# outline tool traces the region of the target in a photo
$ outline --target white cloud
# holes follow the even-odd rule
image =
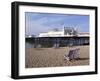
[[[41,32],[45,32],[52,29],[52,28],[48,26],[44,26],[44,25],[36,21],[30,21],[26,23],[26,35],[37,35]]]

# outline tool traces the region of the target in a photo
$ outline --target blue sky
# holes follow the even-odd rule
[[[26,23],[26,30],[25,34],[28,35],[37,35],[42,32],[46,32],[55,29],[53,28],[58,28],[60,30],[64,28],[64,26],[73,27],[77,27],[80,33],[81,32],[89,32],[89,16],[87,15],[78,15],[66,14],[62,14],[48,13],[37,13],[31,12],[33,13],[29,12],[27,12],[25,13],[26,21],[25,19]]]

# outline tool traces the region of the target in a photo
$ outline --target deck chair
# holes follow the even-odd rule
[[[80,58],[79,57],[79,51],[80,49],[78,47],[77,49],[71,50],[70,49],[69,53],[64,55],[64,59],[68,60],[72,60]]]

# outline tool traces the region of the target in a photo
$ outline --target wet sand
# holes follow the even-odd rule
[[[70,48],[68,47],[53,48],[26,48],[25,53],[25,66],[26,68],[30,68],[45,67],[52,67],[67,66],[78,66],[85,65],[89,65],[89,45],[85,46],[77,46],[77,48],[80,48],[79,54],[80,52],[79,57],[81,59],[69,61],[68,60],[64,60],[64,55],[69,53]]]

